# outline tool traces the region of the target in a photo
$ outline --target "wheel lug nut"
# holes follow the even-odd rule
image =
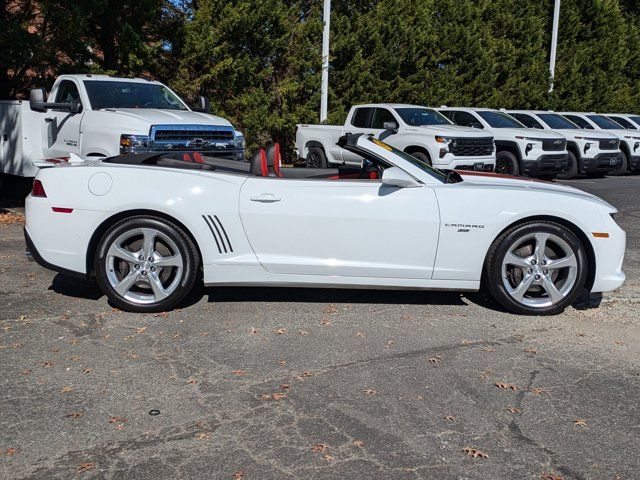
[[[533,270],[532,269],[528,269],[527,272],[528,274],[532,274],[533,272]]]
[[[143,255],[140,255],[138,258],[139,261],[143,261],[144,259]]]
[[[141,272],[142,276],[146,276],[147,274],[146,270],[144,270]]]
[[[153,266],[151,266],[150,270],[152,271],[150,272],[155,272],[156,270],[157,269]]]
[[[546,268],[544,271],[543,269],[543,274],[546,275],[548,274],[548,270]]]
[[[545,266],[547,262],[543,260],[542,262],[541,260],[541,265],[544,266]]]
[[[535,275],[535,280],[540,280],[541,276],[539,275]]]
[[[134,269],[138,270],[140,267],[140,265],[139,264],[135,264],[134,267]]]
[[[536,263],[536,260],[531,260],[531,265],[536,265],[537,261]]]
[[[149,257],[148,260],[149,262],[153,262],[154,260],[154,258],[153,257]]]

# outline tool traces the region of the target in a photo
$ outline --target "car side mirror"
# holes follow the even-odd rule
[[[82,106],[81,102],[70,102],[69,105],[68,109],[70,113],[75,114],[80,113],[82,110]]]
[[[38,112],[46,112],[47,108],[45,100],[45,88],[37,88],[30,90],[30,94],[29,98],[30,110]]]
[[[195,111],[206,113],[210,113],[211,110],[210,103],[209,99],[207,97],[200,95],[198,101],[198,107]]]
[[[398,128],[398,124],[395,122],[384,122],[383,124],[383,128],[386,130],[397,130]]]
[[[399,188],[406,188],[417,187],[421,185],[412,177],[404,171],[398,167],[389,167],[384,170],[382,176],[382,184]]]

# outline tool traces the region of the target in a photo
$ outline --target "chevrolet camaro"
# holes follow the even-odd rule
[[[481,172],[441,171],[368,135],[342,136],[339,146],[363,158],[361,167],[325,168],[282,168],[277,144],[259,152],[248,164],[222,159],[208,152],[154,152],[113,157],[100,161],[79,161],[40,170],[26,202],[25,238],[29,255],[42,265],[55,271],[94,279],[115,306],[129,311],[146,312],[168,310],[180,303],[199,281],[207,285],[297,286],[476,291],[482,289],[506,309],[519,314],[556,314],[583,296],[611,291],[621,286],[625,278],[622,268],[626,235],[614,220],[616,209],[598,197],[570,187]]]

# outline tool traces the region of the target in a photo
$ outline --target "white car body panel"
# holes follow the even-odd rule
[[[140,165],[127,165],[99,162],[42,169],[38,175],[48,197],[27,196],[25,231],[40,256],[51,268],[88,275],[87,258],[96,244],[90,241],[101,224],[117,215],[120,219],[141,212],[162,214],[181,224],[194,240],[201,252],[205,285],[271,285],[478,290],[483,264],[488,248],[504,229],[522,219],[545,216],[574,224],[594,251],[596,268],[593,292],[605,292],[619,287],[625,279],[621,268],[626,236],[609,215],[617,210],[601,199],[569,187],[490,174],[464,173],[462,183],[444,183],[405,159],[369,141],[368,151],[383,157],[415,180],[415,186],[406,188],[390,187],[377,180],[327,180],[276,178]],[[607,232],[609,238],[595,238],[592,232]],[[55,212],[53,208],[73,209],[65,213]]]

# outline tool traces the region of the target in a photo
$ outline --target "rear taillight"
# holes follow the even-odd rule
[[[41,181],[36,179],[33,182],[32,190],[31,195],[34,197],[45,197],[47,196]]]

